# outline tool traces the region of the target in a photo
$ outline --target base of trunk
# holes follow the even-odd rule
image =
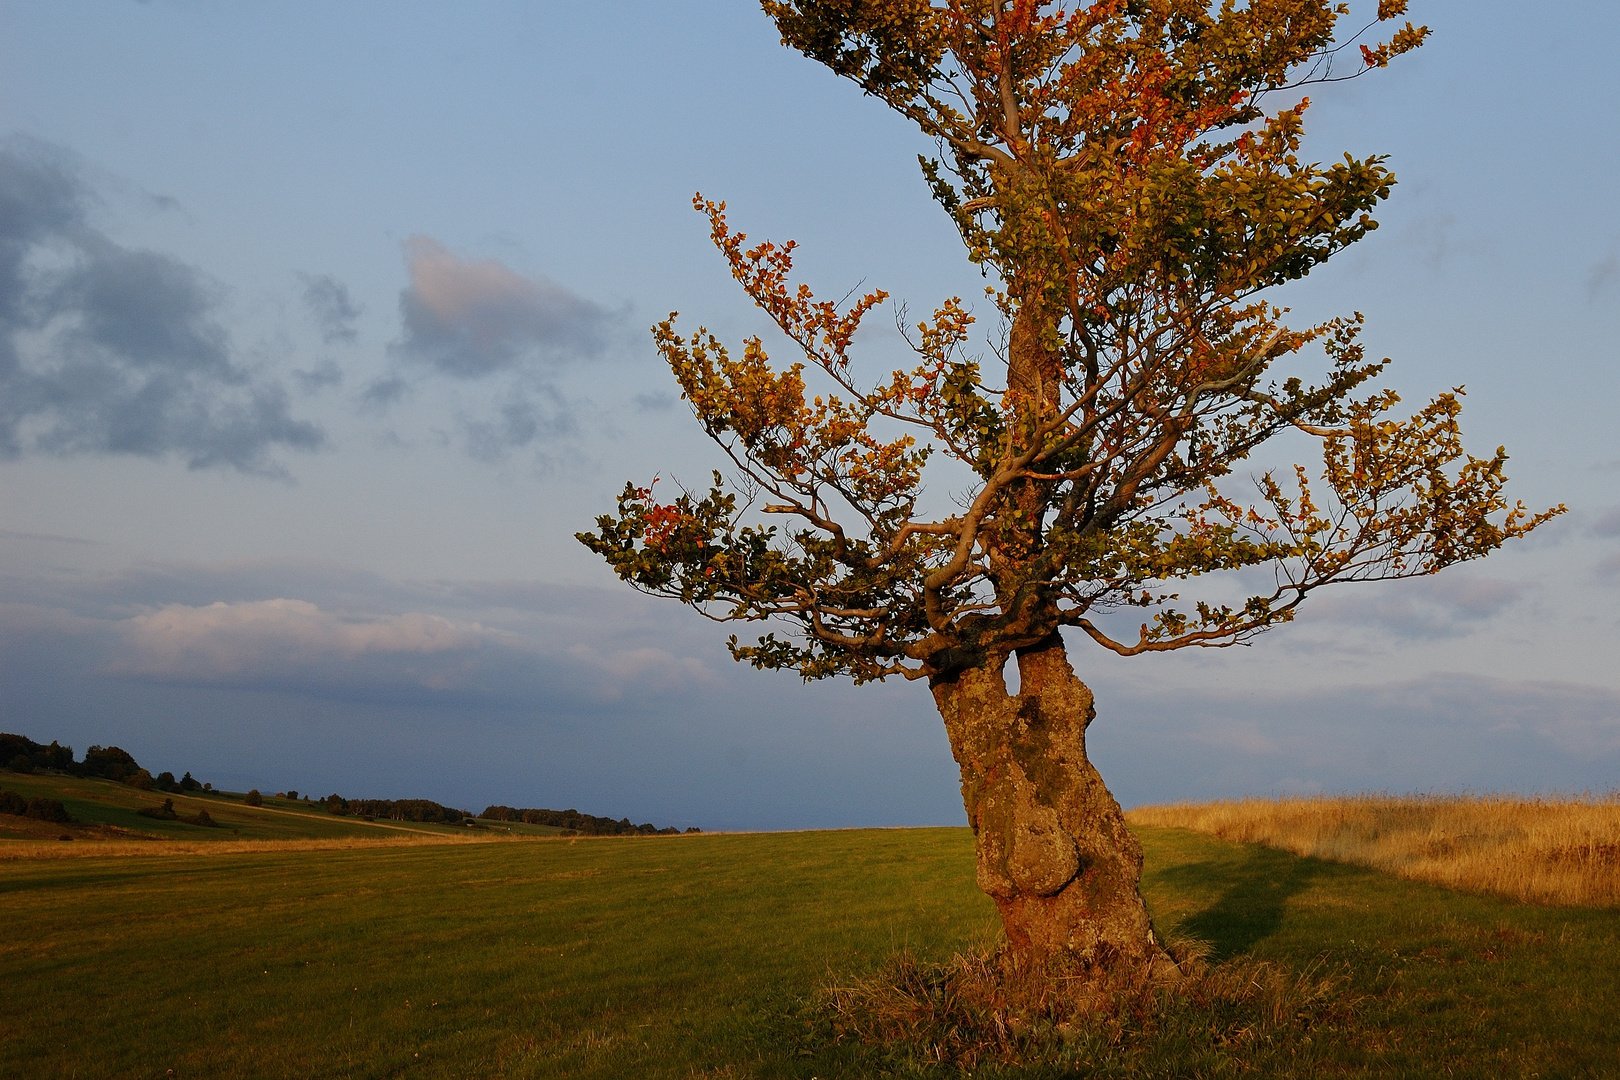
[[[1157,939],[1138,889],[1142,865],[1141,848],[1126,826],[1121,809],[1085,755],[1084,733],[1094,714],[1092,695],[1069,666],[1060,637],[1019,653],[1020,693],[1010,696],[999,666],[971,669],[935,682],[933,691],[961,771],[964,802],[976,839],[978,885],[997,903],[1007,938],[1007,962],[1025,971],[1048,967],[1083,968],[1113,981],[1175,980],[1180,972]]]

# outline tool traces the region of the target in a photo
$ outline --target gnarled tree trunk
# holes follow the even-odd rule
[[[1158,941],[1138,889],[1142,865],[1141,847],[1127,828],[1121,809],[1085,753],[1085,729],[1094,715],[1092,694],[1070,668],[1060,636],[1055,634],[1042,644],[1019,652],[1020,692],[1010,696],[1000,667],[977,667],[934,681],[932,689],[961,772],[964,802],[976,839],[978,884],[999,907],[1009,948],[1025,960],[1040,963],[1073,961],[1117,976],[1135,971],[1141,979],[1173,978],[1177,970]]]

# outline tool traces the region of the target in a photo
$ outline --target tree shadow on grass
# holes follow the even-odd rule
[[[1241,860],[1222,859],[1194,862],[1167,869],[1158,876],[1168,884],[1188,892],[1219,893],[1213,904],[1178,923],[1179,933],[1210,943],[1213,960],[1223,960],[1246,952],[1281,928],[1288,900],[1302,891],[1325,869],[1321,862],[1262,847],[1243,847]]]

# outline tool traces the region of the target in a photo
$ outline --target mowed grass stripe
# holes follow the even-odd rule
[[[895,831],[576,841],[133,861],[91,860],[13,863],[0,870],[0,901],[10,928],[0,954],[9,987],[29,986],[29,1005],[3,1019],[4,1062],[25,1075],[146,1075],[387,1076],[408,1065],[432,1075],[560,1075],[604,1069],[657,1043],[660,1057],[697,1064],[737,1011],[746,1016],[837,971],[877,960],[903,945],[938,953],[994,931],[994,914],[982,895],[955,887],[971,875],[971,850],[958,830]]]
[[[195,857],[29,861],[0,864],[0,960],[8,1006],[0,1015],[0,1076],[43,1076],[440,1077],[820,1077],[881,1075],[892,1062],[881,1049],[827,1045],[808,1002],[828,977],[865,974],[900,947],[934,959],[990,939],[998,926],[991,905],[974,887],[971,836],[963,829],[606,839]],[[1218,954],[1344,972],[1352,1005],[1348,1024],[1301,1032],[1297,1041],[1192,1057],[1175,1045],[1156,1046],[1094,1075],[1314,1076],[1620,1076],[1620,944],[1614,911],[1539,907],[1452,892],[1370,871],[1178,830],[1142,830],[1149,861],[1145,889],[1162,928],[1207,939]]]

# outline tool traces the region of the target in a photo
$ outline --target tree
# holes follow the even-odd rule
[[[120,781],[141,771],[141,767],[129,753],[115,746],[103,747],[92,745],[87,749],[83,762],[78,765],[76,770],[80,775],[106,778],[115,781]]]
[[[1308,100],[1290,91],[1371,71],[1420,44],[1428,30],[1407,23],[1380,45],[1359,44],[1367,31],[1404,13],[1404,0],[1380,0],[1376,18],[1347,41],[1334,36],[1345,8],[1329,0],[1096,0],[763,0],[785,41],[915,122],[940,148],[922,172],[990,283],[992,371],[969,348],[974,314],[956,297],[906,332],[920,362],[870,385],[851,366],[853,335],[885,293],[830,304],[791,279],[794,244],[748,243],[728,225],[724,204],[695,199],[735,277],[802,356],[778,368],[755,337],[736,355],[708,332],[678,333],[674,314],[653,333],[698,421],[729,459],[734,477],[660,503],[651,484],[629,486],[583,541],[637,589],[677,599],[720,621],[787,623],[793,632],[730,645],[735,659],[820,677],[925,679],[947,728],[977,849],[977,882],[999,906],[1011,955],[1149,975],[1165,965],[1138,890],[1142,855],[1084,748],[1094,700],[1067,660],[1063,629],[1120,655],[1239,644],[1290,619],[1306,595],[1327,583],[1413,577],[1483,555],[1548,519],[1503,498],[1505,452],[1476,459],[1460,443],[1458,389],[1399,419],[1395,392],[1365,388],[1386,366],[1363,355],[1360,314],[1302,327],[1289,326],[1273,292],[1367,234],[1395,179],[1379,156],[1310,165],[1298,157]],[[1244,463],[1259,446],[1284,433],[1315,442],[1321,468],[1255,474]],[[972,475],[953,512],[930,516],[921,508],[925,474],[941,459]],[[807,397],[807,368],[830,392]],[[1019,667],[1016,694],[1003,678],[1010,657]],[[1265,579],[1246,600],[1232,590]]]
[[[161,806],[149,806],[136,811],[140,815],[159,820],[177,820],[179,816],[174,807],[172,798],[166,798]]]
[[[11,733],[0,733],[0,763],[12,771],[25,773],[38,769],[66,771],[73,766],[73,750],[54,741],[48,746],[37,743],[27,737]]]

